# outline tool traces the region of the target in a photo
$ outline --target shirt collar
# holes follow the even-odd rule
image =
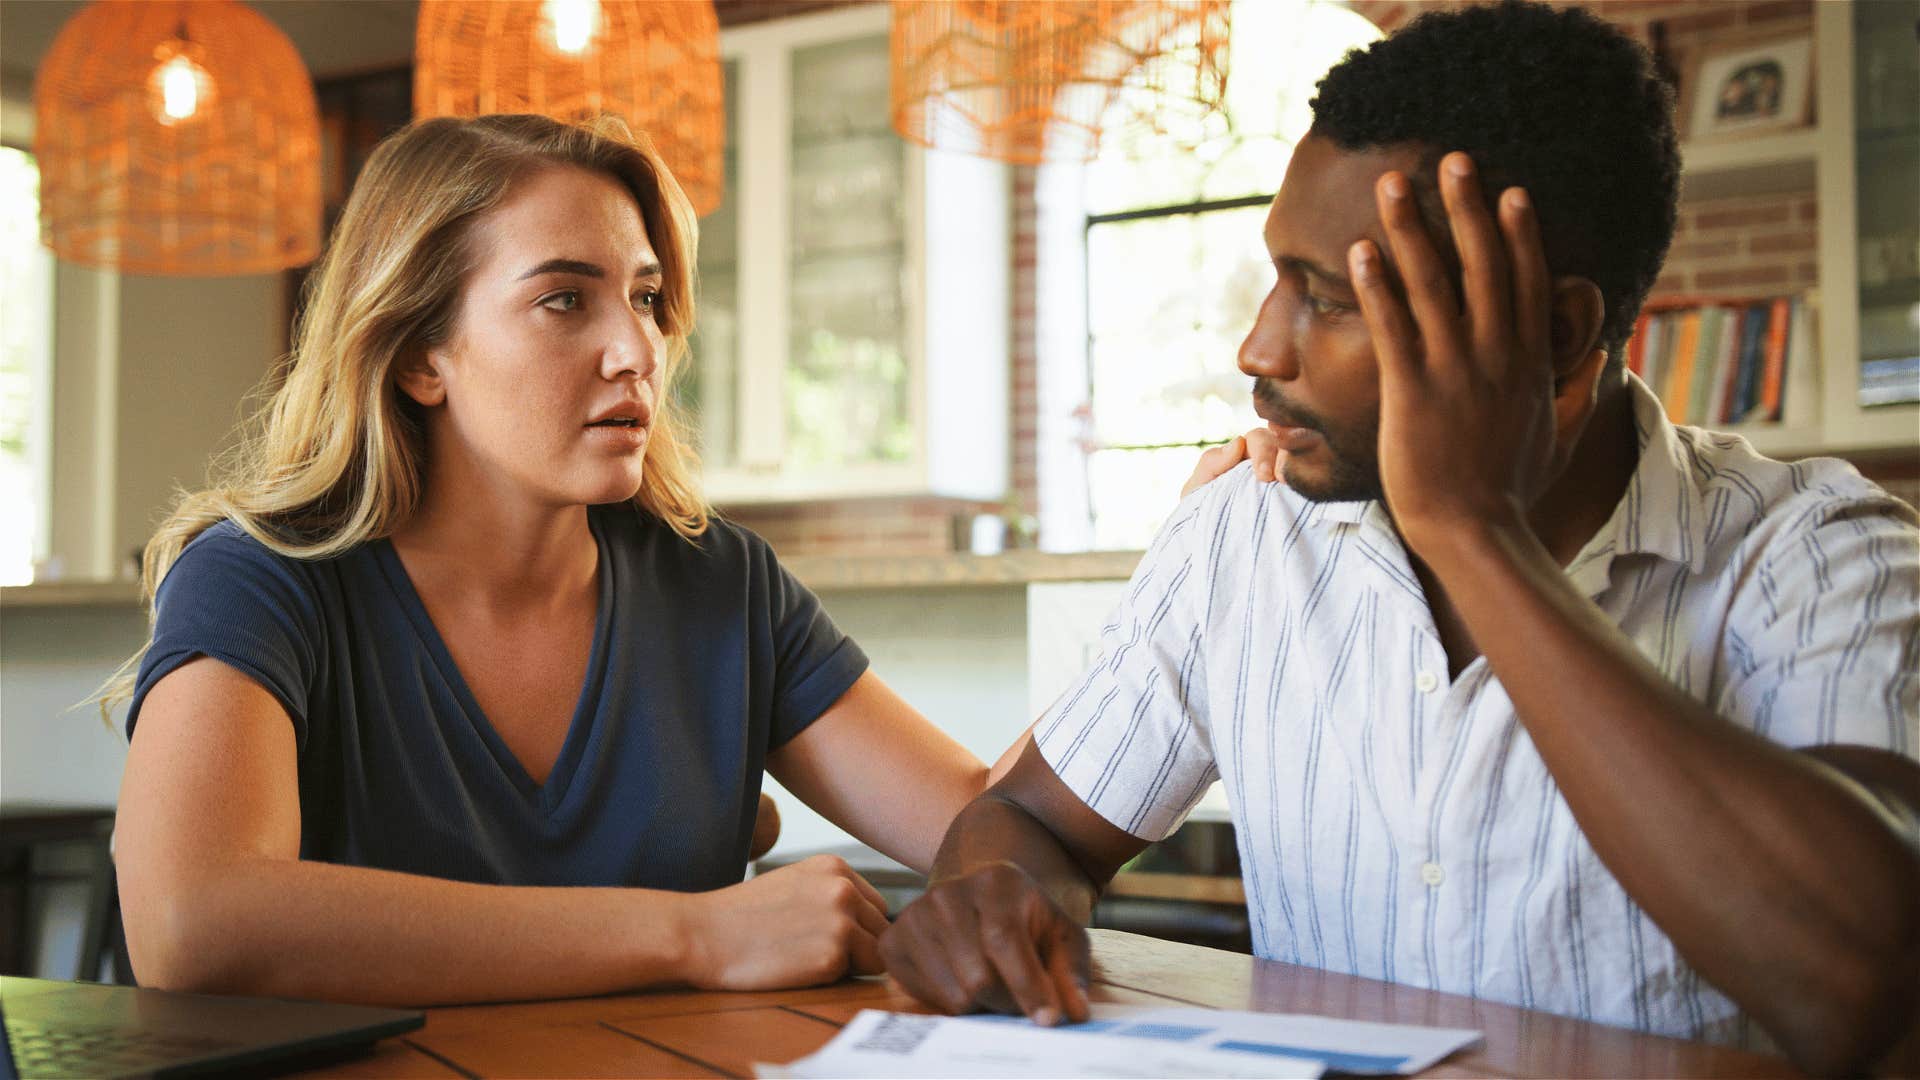
[[[1696,453],[1669,419],[1661,401],[1637,375],[1628,372],[1628,389],[1639,446],[1639,458],[1626,490],[1607,524],[1597,531],[1567,569],[1577,583],[1597,571],[1597,586],[1604,588],[1606,567],[1614,557],[1643,553],[1686,565],[1698,573],[1706,564],[1708,517],[1694,467]]]
[[[1687,565],[1697,573],[1705,566],[1707,517],[1693,466],[1695,451],[1685,443],[1658,397],[1636,374],[1626,374],[1640,454],[1626,490],[1610,518],[1569,565],[1568,574],[1592,596],[1605,589],[1611,560],[1623,555],[1646,554]],[[1376,500],[1315,503],[1321,524],[1365,523],[1382,532],[1396,535],[1383,503]]]

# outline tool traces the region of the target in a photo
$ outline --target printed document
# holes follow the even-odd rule
[[[1088,1022],[1043,1029],[1022,1017],[987,1015],[946,1017],[864,1010],[818,1053],[785,1066],[760,1066],[761,1077],[1180,1077],[1315,1078],[1328,1071],[1382,1075],[1415,1073],[1480,1040],[1479,1032],[1372,1023],[1293,1014],[1267,1014],[1192,1008],[1095,1005]]]

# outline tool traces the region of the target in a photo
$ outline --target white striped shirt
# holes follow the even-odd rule
[[[1594,854],[1484,656],[1449,682],[1447,657],[1403,545],[1379,503],[1309,503],[1280,484],[1256,484],[1245,465],[1185,499],[1143,560],[1102,638],[1103,656],[1039,721],[1040,751],[1078,797],[1116,826],[1147,840],[1169,836],[1217,777],[1231,805],[1257,955],[1675,1035],[1753,1043],[1756,1031],[1729,999],[1702,981]],[[1743,439],[1669,424],[1656,397],[1635,378],[1631,386],[1643,454],[1618,509],[1568,568],[1568,575],[1675,684],[1731,721],[1790,747],[1850,742],[1920,754],[1920,539],[1913,511],[1834,459],[1785,464],[1758,456]]]

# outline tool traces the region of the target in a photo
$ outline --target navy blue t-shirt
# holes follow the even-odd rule
[[[535,784],[478,708],[389,541],[371,541],[333,559],[305,561],[279,556],[227,521],[210,528],[186,548],[159,588],[154,639],[141,664],[126,727],[131,738],[144,697],[156,681],[198,655],[214,657],[252,677],[283,703],[297,735],[302,858],[492,884],[633,886],[697,892],[743,879],[766,755],[806,727],[841,696],[868,667],[863,651],[834,627],[813,595],[781,567],[764,540],[718,518],[692,543],[630,503],[590,510],[600,561],[598,611],[591,660],[569,731],[546,784]]]

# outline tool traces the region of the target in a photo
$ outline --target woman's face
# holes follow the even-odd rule
[[[459,461],[435,461],[437,475],[452,474],[488,490],[463,494],[529,497],[539,505],[561,506],[618,502],[639,491],[650,428],[662,391],[664,340],[656,315],[664,279],[634,196],[609,176],[571,166],[555,166],[519,180],[503,202],[474,225],[475,266],[462,286],[451,335],[400,376],[401,387],[428,409],[434,454]]]

